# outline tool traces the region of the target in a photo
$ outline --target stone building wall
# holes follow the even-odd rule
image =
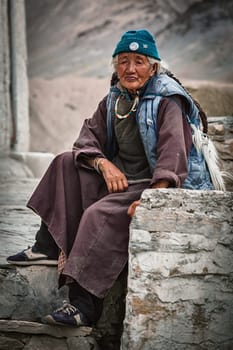
[[[225,116],[221,117],[208,117],[209,130],[208,134],[213,141],[217,150],[219,157],[219,163],[221,170],[233,175],[233,116]],[[225,178],[226,188],[229,191],[233,191],[233,177],[231,178]]]
[[[129,249],[129,264],[128,293],[126,301],[126,315],[124,323],[124,330],[121,350],[222,350],[233,349],[233,217],[233,192],[175,190],[162,189],[164,190],[146,190],[142,197],[142,202],[136,213],[131,225]]]

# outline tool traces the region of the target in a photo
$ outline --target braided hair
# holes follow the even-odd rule
[[[192,96],[182,84],[175,76],[172,72],[167,69],[164,68],[163,70],[163,74],[167,74],[167,75],[178,83],[187,93],[192,99],[199,111],[199,115],[201,120],[203,129],[203,133],[207,134],[208,130],[208,125],[207,116],[205,112],[203,110],[198,101],[193,98]],[[113,72],[111,79],[111,86],[116,85],[119,80],[116,72]]]

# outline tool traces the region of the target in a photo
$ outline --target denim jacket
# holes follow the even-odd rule
[[[189,105],[189,115],[185,114],[182,110],[183,117],[187,118],[188,122],[198,128],[200,124],[199,110],[198,109],[190,96],[180,84],[165,74],[161,74],[159,75],[154,75],[150,80],[139,103],[136,114],[136,119],[147,159],[152,173],[156,165],[157,133],[157,120],[159,104],[162,98],[178,94],[185,97]],[[192,189],[200,189],[204,190],[213,189],[213,187],[207,165],[204,158],[203,154],[197,150],[193,143],[191,149],[188,159],[188,174],[181,188]],[[110,90],[107,100],[107,125],[108,141],[107,152],[110,159],[113,157],[116,151],[116,141],[114,135],[114,128],[113,124],[114,114],[114,108],[116,100],[120,93],[120,90],[114,85]]]

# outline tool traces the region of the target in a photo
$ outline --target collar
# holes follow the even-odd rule
[[[116,87],[119,91],[120,89],[120,94],[124,96],[127,101],[131,101],[135,99],[136,96],[142,97],[147,89],[147,88],[150,84],[150,82],[153,77],[152,77],[145,83],[143,87],[142,87],[138,90],[136,95],[134,94],[132,94],[125,88],[121,85],[119,81],[117,82]]]

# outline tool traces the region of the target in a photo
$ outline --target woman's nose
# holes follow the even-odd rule
[[[134,62],[129,62],[127,66],[127,70],[130,72],[134,72],[135,70],[135,68],[136,66]]]

